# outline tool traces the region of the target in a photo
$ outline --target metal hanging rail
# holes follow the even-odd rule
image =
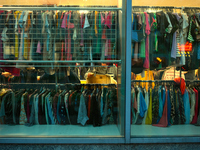
[[[174,82],[174,80],[131,80],[131,82]]]
[[[51,88],[55,88],[56,91],[62,87],[62,90],[65,86],[66,88],[69,87],[73,87],[71,88],[78,86],[102,86],[100,87],[105,86],[112,86],[116,87],[118,85],[114,84],[101,84],[91,83],[87,84],[75,83],[63,83],[65,84],[56,83],[58,84],[54,83],[3,83],[5,84],[0,84],[1,87],[17,88],[22,88],[20,89],[26,88],[30,89],[33,88],[35,89],[40,88],[44,88],[42,87],[53,89]]]
[[[0,62],[5,63],[99,63],[97,62],[104,63],[121,63],[121,60],[74,60],[70,61],[54,60],[34,60],[36,61],[28,60],[0,60]]]
[[[183,6],[179,7],[169,6],[132,6],[132,8],[169,8],[182,9],[182,8],[187,9],[200,9],[200,7],[185,7]]]
[[[131,82],[176,82],[173,80],[131,80]],[[185,82],[200,82],[200,80],[185,80]]]
[[[31,11],[36,10],[44,10],[42,11],[49,10],[84,10],[93,11],[91,10],[96,11],[111,11],[118,10],[122,10],[122,8],[112,7],[49,7],[43,6],[45,7],[0,7],[0,10],[27,10]]]
[[[175,8],[172,6],[132,6],[132,8]]]

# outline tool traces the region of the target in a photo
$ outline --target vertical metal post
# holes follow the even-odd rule
[[[130,143],[131,131],[131,23],[132,17],[131,19],[132,11],[132,0],[126,0],[126,27],[125,25],[126,29],[126,63],[126,90],[125,95],[126,93],[125,110],[125,141],[126,143]]]

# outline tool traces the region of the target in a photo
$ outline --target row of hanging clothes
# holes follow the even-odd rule
[[[0,60],[70,60],[107,60],[116,59],[117,19],[117,11],[61,11],[57,10],[53,11],[13,11],[0,11]]]
[[[132,85],[131,94],[131,123],[138,125],[150,125],[160,127],[167,127],[173,125],[188,124],[192,124],[200,127],[200,95],[199,97],[200,91],[199,84],[186,86],[183,78],[175,78],[175,81],[167,81],[155,82],[154,88],[152,88],[152,83],[149,83],[149,87],[147,88],[141,86],[136,84]]]
[[[137,73],[141,73],[144,69],[148,69],[152,70],[157,69],[163,69],[169,66],[174,65],[181,65],[184,67],[176,69],[189,70],[193,70],[199,68],[200,52],[200,14],[197,9],[193,10],[192,8],[190,9],[179,10],[171,8],[172,9],[166,9],[159,7],[154,9],[146,8],[133,8],[132,19],[132,71],[137,74]]]
[[[58,92],[47,88],[22,88],[18,89],[6,88],[2,88],[0,91],[0,124],[19,125],[33,126],[34,125],[79,125],[77,124],[83,125],[90,124],[94,126],[99,126],[107,124],[117,124],[117,117],[118,113],[117,104],[116,88],[112,86],[104,86],[88,85],[82,86],[78,85],[70,88],[59,89]]]

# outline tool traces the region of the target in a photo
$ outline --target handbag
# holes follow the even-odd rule
[[[132,40],[135,42],[140,42],[145,39],[145,34],[143,26],[143,24],[141,30],[137,30],[137,22],[133,23],[132,22],[132,27],[133,31],[132,29]],[[133,30],[133,28],[133,24],[135,26]]]

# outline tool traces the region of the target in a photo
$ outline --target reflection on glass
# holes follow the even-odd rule
[[[41,10],[35,10],[31,11],[27,10],[5,10],[0,12],[0,31],[1,35],[0,46],[0,81],[1,85],[0,90],[0,123],[1,137],[91,137],[119,137],[121,134],[118,128],[119,120],[119,110],[117,93],[118,89],[117,86],[118,76],[117,72],[119,63],[121,58],[118,55],[118,49],[117,45],[118,39],[118,30],[117,21],[118,15],[117,11],[98,11],[54,10],[45,11]]]
[[[185,9],[174,9],[174,7],[133,7],[132,20],[132,77],[131,100],[131,136],[195,136],[200,135],[198,131],[198,127],[200,124],[199,106],[198,102],[199,96],[199,78],[198,74],[199,60],[199,27],[200,23],[198,9],[187,8]]]

